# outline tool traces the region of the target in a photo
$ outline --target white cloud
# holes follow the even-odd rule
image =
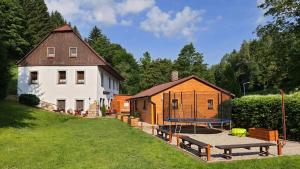
[[[194,10],[189,7],[185,7],[182,11],[177,12],[174,17],[172,17],[170,12],[164,12],[160,10],[161,9],[156,6],[155,5],[147,14],[147,19],[143,21],[140,23],[140,27],[144,30],[152,33],[157,36],[163,35],[168,37],[177,36],[182,36],[189,39],[193,38],[194,33],[197,31],[196,25],[202,20],[202,15],[204,11],[202,10]]]
[[[137,13],[144,11],[144,10],[153,6],[154,6],[155,2],[154,0],[127,0],[119,4],[118,5],[118,10],[120,14]]]
[[[89,21],[98,22],[109,25],[117,24],[117,23],[129,25],[129,22],[125,23],[126,22],[121,23],[122,21],[121,17],[127,15],[133,14],[137,14],[151,7],[155,4],[155,0],[124,0],[120,1],[116,0],[45,0],[45,1],[50,12],[56,10],[63,14],[63,15],[67,20],[72,21],[80,19],[84,21]]]

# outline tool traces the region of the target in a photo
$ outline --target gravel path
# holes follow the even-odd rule
[[[234,144],[260,143],[266,142],[266,141],[248,137],[241,137],[233,136],[229,135],[229,131],[224,131],[222,132],[217,130],[198,127],[197,130],[197,134],[193,134],[193,130],[187,130],[183,131],[182,135],[186,135],[197,140],[207,143],[213,146],[219,145]],[[250,150],[244,149],[233,149],[232,151],[233,155],[232,160],[252,159],[265,158],[269,158],[267,157],[258,156],[259,148],[251,148]],[[287,141],[283,149],[283,155],[300,155],[300,142]],[[211,162],[222,161],[229,161],[222,157],[223,152],[224,151],[216,148],[211,148]],[[277,156],[277,146],[271,146],[269,151],[270,153],[269,157],[273,157]],[[146,123],[143,123],[143,131],[150,134],[153,132],[150,125]],[[171,145],[176,145],[176,137],[173,137]],[[205,159],[205,157],[202,158]],[[155,133],[156,135],[156,130]]]

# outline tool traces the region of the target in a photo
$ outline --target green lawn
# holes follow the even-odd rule
[[[132,128],[121,122],[115,119],[83,119],[65,115],[61,115],[33,108],[26,107],[13,102],[3,101],[0,104],[0,168],[28,168],[32,169],[37,168],[47,169],[68,168],[72,169],[79,168],[85,168],[89,169],[98,168],[167,168],[173,169],[178,168],[253,168],[257,169],[262,168],[296,168],[300,166],[300,156],[275,158],[259,160],[254,160],[220,163],[214,163],[208,164],[177,150],[173,147],[160,140],[142,132],[138,129]]]

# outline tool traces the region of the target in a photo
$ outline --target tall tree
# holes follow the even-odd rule
[[[20,5],[14,0],[2,0],[4,1],[0,1],[0,35],[0,39],[2,42],[6,47],[9,54],[10,59],[17,59],[21,57],[25,54],[28,49],[30,45],[26,39],[25,34],[24,36],[25,28],[25,23],[26,25],[23,15],[23,11]]]
[[[63,16],[57,11],[53,11],[55,12],[51,12],[50,16],[50,20],[52,27],[52,29],[54,29],[61,26],[65,25],[67,23]]]
[[[9,62],[8,60],[6,48],[5,42],[4,44],[3,41],[2,42],[0,37],[0,100],[4,99],[6,97],[7,93],[8,86],[8,82],[10,78],[8,62]]]
[[[48,13],[46,4],[45,4],[44,0],[19,0],[20,3],[23,8],[24,14],[25,20],[26,18],[27,26],[26,31],[23,33],[27,35],[27,40],[32,46],[37,44],[43,38],[52,30],[52,25],[51,25],[49,13]]]
[[[207,80],[209,80],[208,77],[207,64],[203,63],[203,56],[201,53],[197,52],[192,43],[185,45],[181,50],[179,54],[177,59],[175,60],[174,67],[179,73],[180,78],[181,77],[185,77],[191,75],[196,75],[201,78],[203,78]]]

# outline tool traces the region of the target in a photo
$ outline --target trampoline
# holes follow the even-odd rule
[[[230,120],[231,113],[231,109],[224,107],[222,103],[226,101],[223,95],[218,93],[204,92],[190,91],[192,92],[181,92],[171,93],[173,92],[164,93],[163,98],[163,123],[168,122],[171,128],[172,124],[176,124],[175,131],[176,132],[179,125],[179,133],[181,130],[181,126],[185,124],[189,124],[194,126],[194,133],[196,133],[196,129],[198,124],[202,124],[206,125],[210,128],[213,128],[214,125],[218,125],[223,129],[223,125],[229,125],[229,128],[231,128],[231,118]]]

